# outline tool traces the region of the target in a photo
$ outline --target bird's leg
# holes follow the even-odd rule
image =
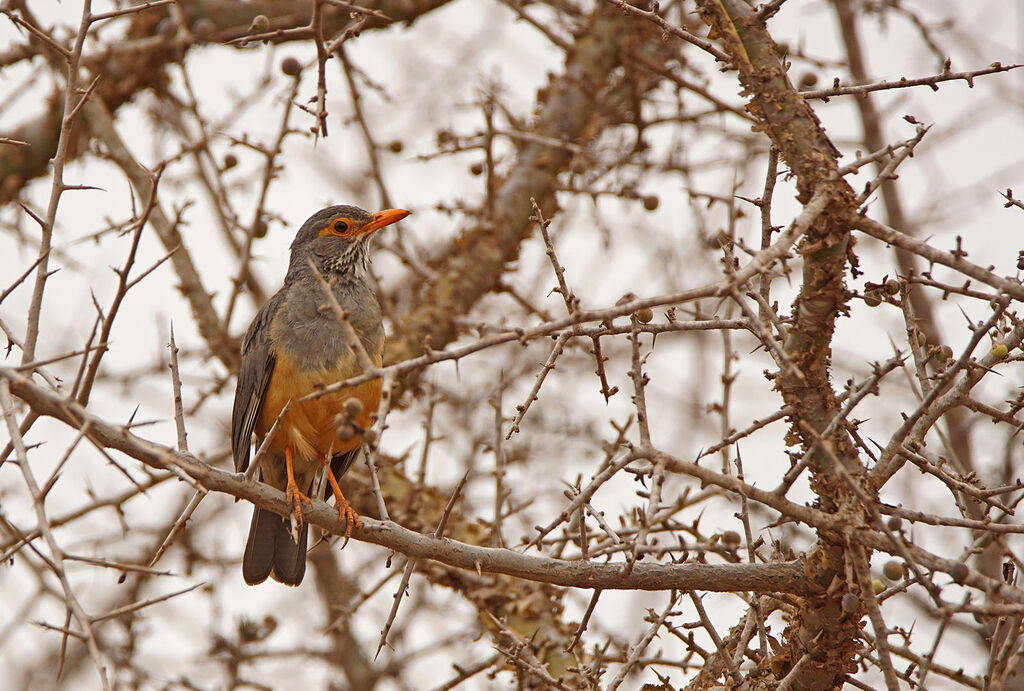
[[[344,534],[345,542],[343,548],[347,543],[351,534],[353,526],[361,528],[362,524],[357,512],[351,506],[345,498],[335,477],[331,469],[329,459],[326,455],[321,462],[325,468],[328,480],[330,484],[335,498],[336,506],[339,512],[339,519],[345,522],[346,529]]]
[[[300,529],[303,523],[303,518],[301,505],[303,501],[308,504],[312,504],[311,499],[304,494],[299,488],[294,477],[294,466],[293,462],[292,451],[290,447],[286,447],[285,451],[287,475],[286,496],[293,508],[293,514]]]

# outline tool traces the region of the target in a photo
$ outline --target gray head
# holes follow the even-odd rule
[[[308,259],[312,259],[321,272],[334,274],[343,278],[347,276],[358,278],[365,274],[369,239],[377,230],[401,220],[411,213],[405,209],[392,209],[371,213],[355,206],[339,205],[325,208],[312,215],[299,229],[291,246],[289,275],[308,267]]]

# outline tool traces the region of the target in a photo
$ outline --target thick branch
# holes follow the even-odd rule
[[[790,83],[777,47],[756,12],[743,0],[697,0],[701,16],[721,39],[746,93],[752,97],[748,106],[797,178],[798,199],[807,204],[813,194],[828,190],[829,203],[805,235],[800,247],[804,262],[800,292],[793,307],[793,322],[783,348],[796,367],[787,367],[777,375],[785,403],[795,411],[792,434],[802,442],[812,474],[811,485],[825,511],[838,512],[842,506],[847,521],[858,514],[844,506],[851,499],[843,480],[861,473],[856,451],[843,429],[834,429],[827,440],[821,438],[839,409],[829,378],[832,339],[836,321],[845,300],[844,275],[849,244],[848,216],[855,210],[855,195],[847,183],[838,176],[838,152],[827,137],[815,113]],[[859,628],[853,618],[843,618],[838,604],[843,591],[833,590],[827,597],[811,598],[787,631],[786,641],[791,664],[802,658],[805,641],[816,639],[816,647],[825,652],[800,669],[791,681],[791,689],[823,689],[832,687],[854,660],[859,648]],[[818,531],[822,539],[808,560],[810,578],[824,586],[844,576],[843,548],[833,533]]]
[[[707,590],[721,592],[743,591],[805,593],[811,589],[800,561],[760,564],[674,564],[636,563],[628,575],[624,575],[622,564],[573,561],[526,555],[507,549],[481,547],[413,532],[396,524],[362,517],[363,527],[352,535],[356,539],[380,545],[414,558],[430,559],[462,569],[501,574],[568,587],[634,590]],[[0,367],[0,378],[10,382],[11,392],[40,414],[57,419],[76,429],[83,430],[97,445],[117,450],[156,469],[177,469],[206,489],[248,500],[261,507],[285,515],[292,509],[284,493],[261,483],[211,467],[192,455],[138,437],[125,427],[114,425],[94,415],[71,400],[36,385],[13,369]],[[337,535],[344,535],[346,526],[338,520],[338,510],[316,500],[303,514],[307,521]]]

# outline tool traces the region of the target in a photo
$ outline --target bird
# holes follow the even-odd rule
[[[381,396],[380,378],[307,400],[300,399],[331,384],[361,374],[368,357],[373,366],[381,367],[385,336],[380,305],[368,281],[370,241],[374,233],[409,216],[406,209],[388,209],[372,213],[351,205],[333,205],[312,214],[298,230],[290,247],[289,266],[282,286],[260,309],[244,334],[231,420],[232,455],[237,473],[248,468],[252,435],[260,448],[280,415],[279,427],[267,444],[258,469],[260,480],[287,493],[292,520],[255,506],[242,560],[243,580],[252,586],[271,578],[286,585],[299,586],[305,571],[308,526],[302,519],[302,503],[312,503],[309,496],[316,473],[323,466],[348,538],[353,526],[361,526],[359,518],[342,493],[337,481],[349,468],[363,447],[363,432],[371,427]],[[353,331],[365,354],[357,352]]]

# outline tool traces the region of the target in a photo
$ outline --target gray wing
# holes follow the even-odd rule
[[[251,323],[242,341],[242,351],[232,413],[231,438],[232,450],[236,472],[243,472],[249,465],[251,435],[261,410],[265,394],[275,366],[275,358],[269,334],[271,320],[280,302],[279,293],[266,303]]]

